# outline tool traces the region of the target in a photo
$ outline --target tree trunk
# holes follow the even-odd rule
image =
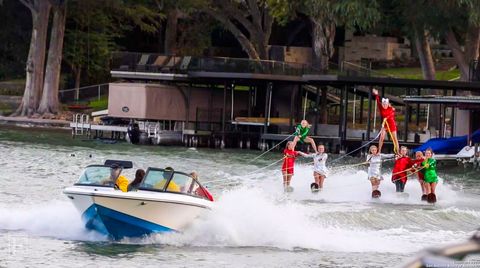
[[[260,59],[269,59],[268,50],[268,40],[263,32],[259,31],[256,34],[257,37],[255,38],[253,42],[256,50],[258,53]]]
[[[234,36],[240,44],[244,52],[248,55],[250,59],[254,59],[259,60],[261,59],[259,54],[252,42],[248,39],[236,25],[230,21],[230,19],[223,14],[208,8],[203,10],[204,11],[223,24],[225,28],[229,30]]]
[[[313,53],[312,66],[319,69],[324,72],[327,72],[329,68],[329,59],[333,56],[334,50],[333,42],[334,42],[336,32],[335,31],[335,23],[331,22],[316,21],[315,19],[311,18],[312,28],[312,41]]]
[[[13,116],[30,116],[34,114],[38,106],[40,97],[42,93],[44,72],[46,44],[48,25],[48,20],[51,7],[49,1],[43,0],[38,0],[32,3],[26,3],[22,1],[22,3],[30,9],[32,16],[32,33],[30,47],[26,67],[26,82],[24,95],[20,104]]]
[[[170,55],[175,55],[175,54],[177,50],[177,39],[178,19],[180,14],[179,9],[175,8],[168,12],[166,25],[165,32],[165,45],[164,43],[165,50],[165,54]]]
[[[270,13],[268,7],[261,5],[259,7],[259,1],[252,0],[246,1],[246,9],[237,8],[229,1],[219,0],[212,2],[212,6],[209,6],[204,9],[204,12],[210,15],[221,23],[222,23],[225,28],[231,32],[240,44],[242,48],[248,55],[250,59],[268,59],[268,46],[274,19]],[[244,34],[245,30],[248,34]]]
[[[480,27],[470,26],[468,30],[467,30],[465,46],[465,53],[461,48],[455,34],[451,28],[446,35],[446,41],[452,51],[455,60],[461,72],[461,81],[469,81],[469,65],[472,60],[477,60],[479,56],[480,40]]]
[[[436,80],[435,75],[436,71],[432,55],[427,33],[423,28],[415,30],[415,44],[422,70],[424,80]],[[436,104],[431,104],[429,110],[429,119],[428,125],[438,130],[442,127],[441,124],[441,113],[440,106]],[[439,94],[441,95],[443,91],[433,89],[429,92],[435,95]]]
[[[467,32],[465,44],[465,57],[467,62],[466,62],[468,66],[468,70],[470,71],[470,65],[473,60],[478,60],[479,58],[480,40],[480,27],[476,27],[470,26]],[[465,80],[466,81],[470,79],[470,74],[469,72]]]
[[[466,81],[468,80],[468,65],[465,59],[464,54],[462,50],[452,29],[450,29],[447,33],[445,37],[448,45],[451,49],[455,60],[460,70],[461,74],[461,80]]]
[[[415,31],[415,44],[422,70],[423,76],[425,80],[435,80],[435,76],[436,72],[434,62],[431,51],[431,49],[428,38],[428,35],[424,29]]]
[[[75,100],[78,101],[79,99],[79,92],[81,77],[81,66],[77,66],[79,67],[73,68],[72,67],[75,78]]]
[[[62,57],[63,45],[65,28],[66,10],[66,2],[62,2],[61,4],[53,9],[54,13],[53,23],[51,33],[50,43],[47,62],[44,86],[43,87],[43,95],[37,112],[43,114],[46,113],[50,113],[54,114],[58,113],[59,109],[58,91],[59,91],[60,76]]]

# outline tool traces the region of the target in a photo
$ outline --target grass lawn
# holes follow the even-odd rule
[[[108,108],[108,98],[107,96],[103,96],[99,99],[91,100],[88,105],[92,109],[95,111],[97,111],[104,110]]]
[[[384,69],[374,70],[375,72],[383,74],[392,76],[397,78],[412,79],[423,79],[421,68],[387,68],[389,69]],[[450,80],[456,78],[460,76],[460,71],[457,69],[455,69],[451,71],[437,71],[436,74],[436,80]]]

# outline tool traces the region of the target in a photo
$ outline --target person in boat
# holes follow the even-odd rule
[[[210,201],[214,201],[212,194],[209,192],[207,188],[203,187],[198,184],[195,185],[199,186],[195,188],[197,189],[193,189],[193,193],[198,196],[206,198],[210,200]],[[194,171],[189,174],[195,181],[199,182],[199,178],[197,172]],[[192,189],[189,191],[192,192]],[[194,185],[193,183],[192,186]]]
[[[135,178],[128,186],[128,191],[133,191],[138,190],[139,187],[141,183],[142,182],[145,175],[145,171],[142,169],[137,169],[135,176]]]
[[[102,182],[102,184],[107,185],[113,185],[114,188],[123,192],[127,192],[128,188],[129,181],[125,176],[121,175],[122,169],[122,167],[117,164],[112,164],[110,168],[111,171],[110,178]]]
[[[298,125],[297,126],[294,134],[295,136],[293,142],[293,147],[295,148],[297,143],[300,141],[300,143],[310,143],[310,144],[315,152],[317,152],[317,148],[316,147],[315,142],[312,138],[308,136],[309,131],[311,127],[307,120],[302,120],[300,124]]]
[[[166,167],[164,170],[163,175],[163,179],[157,183],[155,184],[153,188],[160,189],[164,189],[165,185],[173,174],[174,173],[174,169],[170,167]],[[180,192],[181,190],[179,186],[172,180],[171,180],[167,187],[166,191],[176,192]]]
[[[392,182],[395,184],[396,188],[396,192],[404,192],[404,188],[407,181],[408,176],[407,172],[411,170],[413,163],[413,161],[407,155],[408,151],[407,147],[403,146],[400,149],[400,154],[395,157],[395,161],[392,173]]]
[[[366,158],[366,162],[368,163],[368,179],[370,180],[372,188],[372,198],[378,198],[381,196],[381,192],[379,190],[379,186],[384,177],[381,174],[381,166],[383,161],[388,158],[392,158],[395,156],[392,154],[383,154],[379,153],[378,146],[372,145],[369,149],[369,153]]]
[[[289,192],[293,190],[290,185],[291,180],[294,174],[294,170],[295,160],[301,152],[295,151],[295,143],[291,141],[287,142],[286,147],[283,152],[284,155],[282,167],[283,183],[284,188],[285,192]]]
[[[413,168],[417,174],[418,178],[422,191],[422,195],[421,200],[423,201],[427,201],[427,194],[425,185],[424,180],[424,173],[425,171],[422,165],[425,159],[423,154],[420,150],[415,153],[415,160],[413,160]]]
[[[426,190],[427,198],[427,202],[431,203],[435,203],[436,201],[435,189],[438,182],[438,178],[436,170],[436,161],[433,157],[433,150],[430,148],[425,151],[425,159],[422,163],[422,167],[424,168],[424,182]]]
[[[328,174],[328,169],[326,166],[326,162],[328,158],[328,154],[326,153],[325,152],[325,147],[322,143],[321,145],[318,145],[317,152],[317,153],[308,154],[304,154],[300,152],[298,153],[302,155],[302,156],[307,157],[313,158],[314,162],[313,169],[314,182],[310,185],[312,192],[320,191],[323,189],[323,185],[324,181]]]
[[[382,126],[380,134],[378,150],[380,154],[381,153],[385,137],[387,133],[389,134],[394,146],[394,153],[398,154],[399,143],[397,137],[397,128],[395,120],[395,109],[390,103],[389,98],[384,98],[383,97],[381,101],[377,89],[373,89],[373,94],[375,96],[380,113],[383,120]]]

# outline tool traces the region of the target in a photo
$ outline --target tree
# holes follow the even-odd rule
[[[379,6],[376,0],[372,1],[360,0],[303,0],[299,1],[277,0],[270,0],[269,2],[272,7],[274,16],[280,23],[284,23],[296,16],[296,12],[304,14],[309,18],[312,28],[312,40],[313,58],[312,62],[313,66],[325,72],[329,69],[328,63],[334,53],[334,48],[333,43],[335,39],[336,29],[337,26],[344,26],[351,29],[367,29],[372,27],[380,18]]]
[[[476,0],[470,0],[446,1],[440,1],[439,8],[440,20],[437,22],[441,32],[444,34],[446,42],[452,50],[453,55],[460,70],[461,74],[461,80],[466,81],[469,79],[469,66],[471,61],[479,59],[480,39],[480,1]]]
[[[182,55],[198,56],[202,56],[207,48],[211,47],[211,34],[213,30],[217,25],[217,22],[212,20],[210,16],[209,16],[204,13],[194,12],[196,13],[191,13],[185,18],[180,20],[178,24],[179,31],[177,39],[177,48],[176,53]]]
[[[37,112],[43,114],[47,113],[54,114],[58,113],[59,109],[58,90],[59,92],[60,76],[64,36],[66,16],[66,0],[58,0],[52,1],[53,11],[53,18],[47,62],[46,68],[45,79],[43,86],[43,92],[39,107]]]
[[[71,69],[75,83],[75,89],[80,87],[82,77],[97,78],[102,78],[103,82],[109,75],[109,65],[111,52],[118,48],[115,40],[120,37],[126,32],[137,28],[146,32],[153,33],[157,31],[161,16],[154,4],[145,1],[126,1],[106,0],[102,1],[90,0],[79,0],[71,2],[69,6],[70,14],[67,20],[67,28],[65,32],[65,38],[64,61]]]
[[[32,17],[32,32],[29,51],[26,66],[26,84],[23,98],[20,105],[17,109],[14,115],[27,116],[31,116],[36,112],[42,91],[44,75],[45,54],[49,15],[51,6],[49,1],[45,0],[21,0],[19,1],[30,10]]]
[[[190,17],[193,16],[199,18],[201,9],[200,8],[202,3],[197,0],[156,0],[157,7],[162,13],[166,14],[164,41],[163,47],[164,49],[164,53],[168,55],[174,55],[178,53],[179,49],[183,49],[185,48],[179,45],[181,35],[185,39],[186,35],[184,31],[179,32],[179,27],[180,19],[184,20],[183,24],[189,24],[193,28],[197,28],[203,33],[205,33],[200,22],[194,20],[190,22]],[[189,34],[193,34],[205,40],[196,32],[189,32]]]
[[[243,49],[251,59],[269,59],[268,48],[273,22],[273,18],[270,12],[268,1],[264,0],[205,0],[203,3],[203,10],[218,21],[229,31],[233,34],[240,44]]]
[[[14,0],[9,1],[4,1],[0,6],[0,17],[2,18],[2,22],[0,25],[0,47],[0,80],[6,80],[23,77],[25,73],[25,66],[28,53],[29,43],[28,43],[31,36],[31,21],[30,23],[31,13],[21,2]]]

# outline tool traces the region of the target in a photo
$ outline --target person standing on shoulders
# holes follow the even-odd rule
[[[372,93],[375,95],[376,100],[378,108],[383,119],[382,127],[380,131],[379,145],[378,149],[379,153],[381,153],[385,137],[388,132],[392,140],[394,147],[394,153],[398,155],[399,145],[397,135],[397,128],[395,120],[395,109],[390,103],[389,98],[384,98],[383,97],[381,101],[377,89],[373,89]]]

